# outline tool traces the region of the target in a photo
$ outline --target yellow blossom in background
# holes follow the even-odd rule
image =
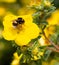
[[[40,52],[38,51],[37,55],[34,55],[32,59],[32,60],[36,60],[41,59],[41,55],[42,57],[44,52]]]
[[[32,54],[35,55],[39,55],[43,56],[43,52],[39,51],[37,46],[33,51],[32,49]]]
[[[4,16],[6,12],[6,9],[4,7],[0,7],[0,16]]]
[[[34,56],[34,60],[38,60],[38,57],[36,56]]]
[[[13,3],[17,1],[15,0],[4,0],[4,2],[11,3]]]
[[[38,40],[41,46],[45,46],[46,44],[45,43],[45,39],[43,39],[42,37]]]
[[[41,58],[42,55],[43,57],[44,52],[39,51],[38,47],[37,46],[36,48],[32,50],[33,57],[32,60],[37,60]]]
[[[23,54],[19,54],[21,55],[19,57],[18,54],[15,52],[13,56],[14,56],[14,58],[11,64],[12,65],[19,65],[20,60]]]
[[[35,55],[37,55],[38,51],[38,48],[37,47],[31,52]]]
[[[44,0],[45,7],[46,6],[51,6],[51,2],[48,0]]]
[[[54,25],[49,25],[51,26],[46,27],[44,31],[47,38],[51,37],[50,36],[50,35],[54,34],[55,30],[55,29]],[[50,44],[45,38],[43,34],[39,40],[38,40],[41,46],[43,46],[50,45]]]
[[[20,0],[23,4],[24,5],[30,4],[28,3],[32,0]]]
[[[19,65],[19,57],[17,53],[14,53],[14,59],[11,64],[12,65]]]
[[[0,2],[12,3],[16,2],[16,0],[0,0]]]
[[[24,4],[22,5],[29,5],[30,6],[35,5],[39,5],[41,0],[22,0],[20,1]]]
[[[32,5],[36,6],[40,4],[41,0],[31,0],[29,4],[31,7]]]
[[[45,38],[43,35],[38,41],[41,47],[42,46],[48,46],[49,44],[49,43]]]
[[[42,62],[42,65],[49,65],[49,63],[47,62]]]
[[[23,7],[18,10],[18,15],[24,15],[31,14],[35,13],[35,10],[33,9],[31,9],[27,7]]]
[[[43,56],[44,52],[39,52],[38,55],[39,57],[39,55],[42,56]]]
[[[58,61],[54,59],[51,60],[50,65],[55,65],[56,62]],[[59,61],[58,62],[59,62]]]
[[[46,30],[44,30],[47,37],[48,37],[54,33],[55,31],[55,26],[54,25],[50,25],[46,28],[44,29]]]
[[[2,33],[3,37],[7,40],[15,40],[16,44],[20,46],[26,45],[33,39],[38,37],[40,30],[36,24],[34,23],[33,22],[32,16],[31,15],[17,16],[10,14],[9,14],[5,16],[4,19],[3,23],[4,27],[4,31]],[[15,19],[19,19],[17,18],[22,18],[24,20],[24,24],[19,25],[15,27],[13,26],[13,22]]]
[[[57,10],[53,12],[51,16],[47,19],[47,21],[49,24],[50,25],[57,25],[55,24],[59,25],[59,10]]]

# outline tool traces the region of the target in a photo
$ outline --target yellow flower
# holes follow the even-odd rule
[[[35,10],[34,9],[30,9],[27,7],[23,7],[18,10],[18,15],[24,15],[31,14],[35,13]]]
[[[46,30],[44,30],[47,37],[50,37],[50,35],[54,34],[55,30],[55,26],[53,25],[49,25],[49,26],[44,29]]]
[[[31,0],[30,4],[28,5],[32,6],[32,5],[36,6],[40,4],[41,0]]]
[[[54,25],[51,25],[47,26],[44,30],[44,31],[47,38],[49,38],[53,33],[54,35],[55,30],[55,26]],[[50,45],[49,41],[47,41],[47,40],[44,36],[43,34],[39,40],[38,40],[41,46],[45,46]]]
[[[54,59],[52,59],[50,63],[50,65],[55,65],[56,62],[59,62],[59,61],[58,61]]]
[[[39,57],[39,55],[42,56],[43,56],[44,52],[39,52],[38,55]]]
[[[20,46],[26,45],[33,39],[38,37],[40,30],[36,24],[34,23],[33,22],[32,16],[31,15],[17,16],[10,14],[9,14],[5,16],[3,23],[4,27],[4,31],[2,33],[3,37],[7,40],[15,40],[16,44]],[[15,27],[14,23],[16,22],[17,23],[15,20],[17,20],[20,19],[18,23]],[[22,23],[23,20],[24,23]],[[20,23],[21,23],[21,24],[20,25]]]
[[[21,3],[24,5],[28,5],[33,6],[31,5],[36,5],[40,4],[40,1],[42,0],[21,0]]]
[[[45,46],[46,45],[45,42],[45,38],[44,40],[42,36],[38,41],[39,42],[41,46]]]
[[[20,60],[23,55],[24,54],[20,54],[20,56],[17,56],[19,55],[15,52],[14,54],[14,58],[11,64],[12,65],[19,65],[19,62]]]
[[[40,46],[47,46],[48,44],[47,42],[46,44],[46,40],[43,35],[38,41],[40,44]]]
[[[20,0],[23,5],[28,5],[30,1],[31,0]]]
[[[44,0],[45,7],[46,6],[51,6],[51,2],[47,0]]]
[[[47,62],[42,62],[42,65],[51,65]]]
[[[16,2],[16,0],[0,0],[0,2],[12,3]]]
[[[0,7],[0,16],[4,16],[6,12],[5,8],[4,7]]]
[[[36,10],[32,8],[28,8],[32,6],[32,5],[36,6],[39,5],[41,0],[26,0],[22,0],[24,4],[24,1],[27,2],[29,2],[28,7],[26,6],[24,6],[18,10],[18,15],[23,15],[32,14],[36,12]]]
[[[38,60],[38,57],[36,56],[34,56],[34,60]]]
[[[42,35],[40,39],[38,41],[41,47],[42,46],[46,46],[50,45],[50,44],[43,35]],[[46,35],[47,35],[47,34],[46,33]]]
[[[51,60],[49,61],[51,62],[42,62],[42,65],[55,65],[55,64],[59,62],[59,61],[55,60],[57,59],[53,59]],[[58,65],[59,64],[57,64],[57,65]]]
[[[32,52],[33,55],[37,55],[39,51],[37,47],[33,49]]]
[[[15,0],[4,0],[4,2],[11,3],[13,3],[17,1]]]
[[[59,24],[59,10],[56,10],[56,11],[52,13],[51,17],[47,19],[47,21],[49,24],[50,25],[54,25]]]

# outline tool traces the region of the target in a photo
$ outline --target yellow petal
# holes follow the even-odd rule
[[[2,33],[2,37],[3,35],[4,39],[9,40],[14,40],[16,36],[17,35],[12,34],[11,32],[6,30],[7,31],[3,31]]]
[[[29,27],[27,27],[25,31],[26,34],[32,39],[33,39],[39,36],[40,31],[41,32],[37,25],[34,23],[33,23],[29,25],[31,26]]]
[[[49,24],[50,25],[54,25],[59,24],[59,10],[56,10],[56,11],[52,13],[51,17],[47,19],[47,21]]]
[[[26,35],[23,33],[21,34],[20,34],[16,37],[15,41],[17,45],[21,46],[26,45],[31,41],[30,37]]]
[[[18,18],[14,15],[12,14],[7,14],[4,18],[3,23],[4,27],[9,28],[13,27],[12,26],[13,19],[14,20]]]

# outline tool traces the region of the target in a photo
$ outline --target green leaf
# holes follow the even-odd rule
[[[21,51],[19,47],[18,46],[16,51],[19,56],[21,53]]]
[[[36,41],[32,44],[33,45],[29,47],[28,50],[31,51],[37,47],[38,45],[38,41]]]
[[[35,61],[36,65],[42,65],[42,62],[40,58],[39,60]]]
[[[50,50],[46,50],[43,57],[43,60],[47,61],[50,56],[50,55],[52,51]]]
[[[53,53],[55,54],[54,57],[58,62],[59,60],[59,53]]]
[[[50,38],[55,44],[57,41],[57,34],[55,33],[51,35]]]

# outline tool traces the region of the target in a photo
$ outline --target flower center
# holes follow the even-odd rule
[[[17,19],[12,22],[13,28],[17,30],[17,34],[18,33],[22,30],[23,30],[23,25],[25,21],[23,20],[25,19],[19,18]]]
[[[14,25],[12,26],[18,26],[20,24],[24,24],[25,21],[23,20],[25,19],[19,18],[15,20],[14,20],[12,24]]]

